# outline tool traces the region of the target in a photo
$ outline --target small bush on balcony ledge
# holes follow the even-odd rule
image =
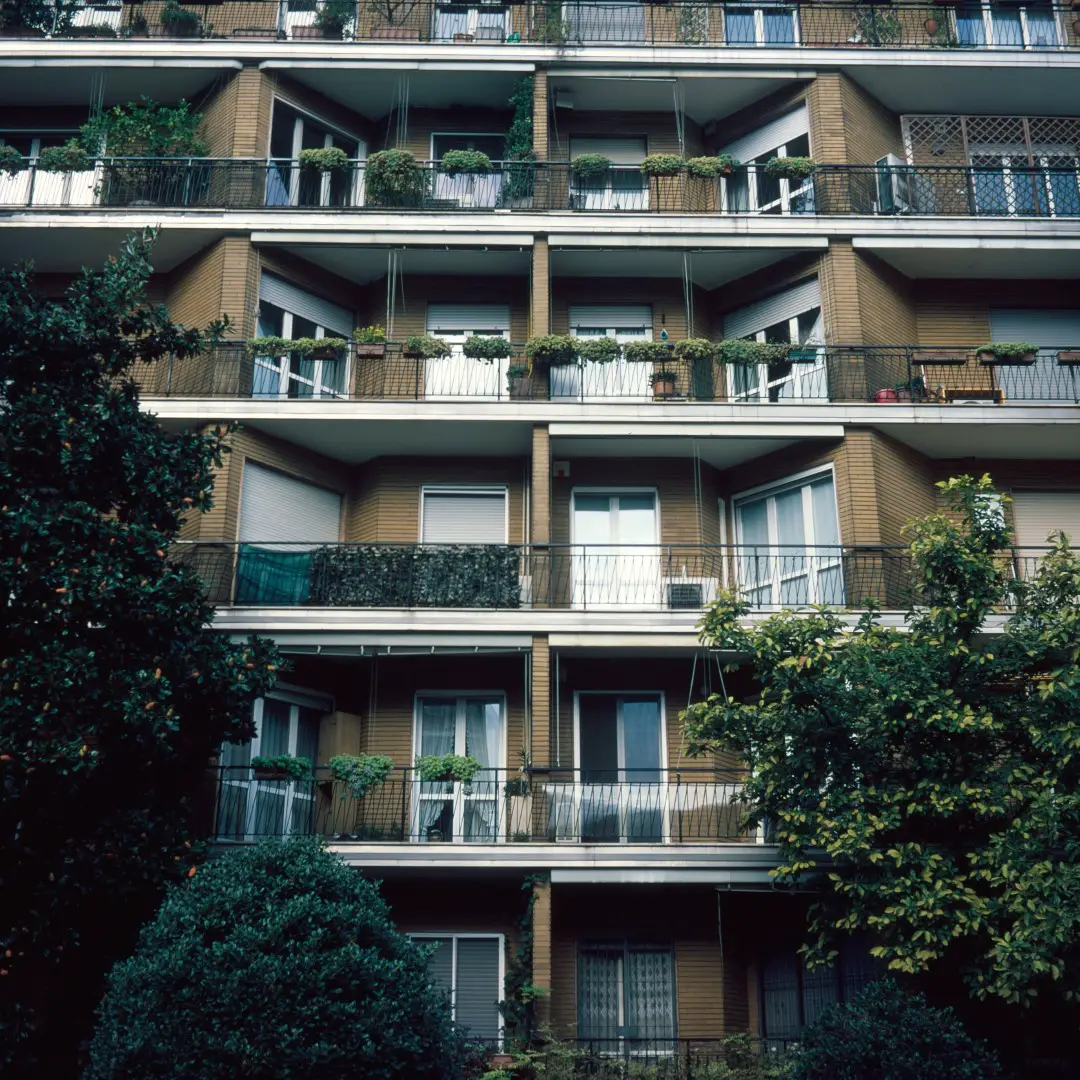
[[[780,363],[786,361],[793,347],[788,344],[775,344],[743,339],[730,339],[717,343],[716,348],[717,359],[724,364],[761,365]]]
[[[688,159],[685,164],[688,174],[693,177],[704,178],[713,178],[719,175],[729,175],[739,162],[730,155],[726,154],[721,154],[714,157],[699,157]]]
[[[490,174],[494,168],[491,158],[485,153],[475,150],[456,149],[446,151],[441,159],[440,166],[441,171],[448,175],[471,174]]]
[[[661,365],[668,364],[673,353],[664,342],[648,341],[634,341],[626,344],[623,351],[626,360],[630,363],[650,363]]]
[[[308,759],[287,754],[275,756],[267,756],[257,755],[251,759],[251,767],[256,776],[256,780],[260,778],[259,774],[264,774],[263,779],[286,779],[294,781],[308,781],[313,778],[312,765]]]
[[[410,152],[397,149],[388,149],[369,155],[364,166],[365,197],[371,204],[392,207],[406,207],[419,205],[427,191],[427,175],[424,168]]]
[[[452,351],[450,345],[443,339],[427,335],[416,335],[406,338],[404,345],[404,352],[406,356],[428,359],[437,359],[450,356]]]
[[[665,177],[676,176],[680,173],[683,163],[679,156],[671,154],[656,154],[645,157],[640,166],[642,174],[651,177]]]
[[[358,344],[385,344],[386,340],[386,330],[381,326],[356,327],[353,332],[353,340]]]
[[[526,353],[534,367],[542,368],[554,365],[567,365],[576,361],[579,340],[569,335],[546,334],[533,337],[526,342]]]
[[[1017,364],[1030,365],[1035,363],[1038,347],[1031,343],[990,343],[978,347],[976,353],[980,361],[985,364]]]
[[[715,359],[717,351],[717,344],[707,339],[684,339],[675,344],[673,354],[676,359],[684,362],[693,363],[701,362],[708,363]]]
[[[248,356],[279,356],[289,353],[306,357],[338,359],[344,355],[347,347],[346,339],[339,338],[308,338],[290,339],[268,336],[249,340],[245,346]]]
[[[301,150],[299,154],[299,165],[304,168],[326,173],[342,171],[348,166],[349,159],[347,153],[339,147],[324,147],[320,148],[310,148]]]
[[[603,337],[577,339],[577,352],[581,360],[592,363],[604,364],[616,361],[622,354],[622,348],[615,338]]]
[[[47,172],[84,172],[94,168],[94,160],[77,141],[73,139],[60,146],[48,147],[42,150],[37,159],[37,169]]]
[[[501,336],[474,335],[467,338],[463,346],[463,352],[466,357],[488,363],[509,358],[512,354],[511,343]]]
[[[478,760],[470,755],[446,754],[448,755],[427,755],[418,757],[415,762],[419,781],[424,782],[455,782],[470,783],[483,767]]]
[[[571,164],[571,168],[576,178],[580,181],[588,182],[602,179],[607,176],[613,164],[611,160],[604,155],[593,153],[588,153],[578,156]]]
[[[331,774],[335,780],[341,781],[348,789],[353,798],[359,799],[364,797],[370,789],[383,785],[393,769],[392,759],[385,755],[352,755],[342,754],[333,756],[328,762]]]
[[[803,181],[812,175],[817,166],[816,160],[808,157],[772,157],[765,163],[764,170],[766,176],[773,179],[786,179],[792,181]]]
[[[23,156],[15,147],[8,144],[0,144],[0,174],[13,176],[27,167],[27,163]]]

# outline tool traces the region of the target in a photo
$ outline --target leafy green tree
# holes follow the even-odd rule
[[[250,737],[250,703],[273,683],[278,655],[267,643],[235,644],[208,629],[212,612],[196,577],[169,555],[184,516],[210,507],[213,467],[221,462],[223,432],[167,434],[139,405],[132,369],[170,354],[183,360],[204,348],[206,335],[171,324],[164,309],[144,303],[152,236],[132,239],[102,271],[82,271],[59,301],[43,298],[27,268],[0,272],[0,565],[0,872],[0,1070],[4,1075],[71,1076],[78,1041],[88,1034],[105,973],[130,948],[140,923],[154,911],[164,883],[193,867],[191,796],[202,782],[208,757],[223,741]]]
[[[836,932],[868,930],[877,942],[873,950],[894,972],[917,973],[928,970],[961,971],[975,996],[1029,1004],[1041,991],[1074,999],[1080,986],[1080,608],[1080,559],[1061,536],[1031,578],[1015,581],[1006,547],[1010,535],[989,478],[961,477],[940,485],[951,507],[909,526],[911,563],[922,605],[908,613],[904,627],[888,626],[873,609],[854,621],[836,612],[779,613],[752,629],[740,621],[747,607],[729,595],[705,614],[701,636],[705,644],[746,656],[761,693],[748,701],[716,695],[686,713],[686,733],[698,752],[720,747],[739,752],[751,771],[746,791],[751,820],[767,823],[780,849],[780,881],[812,880],[822,887],[809,919],[809,961],[828,959]],[[1003,625],[1000,610],[1009,601],[1016,609]]]
[[[444,994],[428,982],[424,952],[396,930],[377,887],[309,837],[233,851],[199,870],[194,878],[171,889],[155,920],[144,929],[133,956],[114,967],[99,1016],[84,1080],[222,1080],[336,1076],[457,1080],[465,1063],[465,1039],[452,1023]]]
[[[791,1080],[919,1080],[993,1080],[1003,1074],[994,1054],[981,1043],[969,1036],[952,1010],[932,1008],[921,994],[905,993],[894,980],[887,979],[867,985],[850,1003],[832,1005],[803,1033],[790,1074]]]

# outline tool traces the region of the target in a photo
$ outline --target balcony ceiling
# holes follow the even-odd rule
[[[691,472],[695,449],[701,461],[720,469],[726,469],[799,443],[799,438],[757,437],[704,437],[696,439],[687,437],[652,437],[640,434],[624,437],[612,433],[594,437],[551,437],[551,457],[570,461],[570,482],[574,482],[573,460],[592,458],[625,458],[629,464],[638,458],[684,458],[688,476]],[[624,470],[615,470],[613,475],[618,476]]]
[[[954,238],[904,237],[856,237],[853,242],[857,250],[870,251],[911,279],[1069,279],[1080,278],[1080,242],[1074,239],[1022,238],[979,238],[958,236]]]

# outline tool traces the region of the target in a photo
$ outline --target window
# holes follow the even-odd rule
[[[435,40],[453,40],[455,35],[468,35],[479,41],[503,41],[507,34],[507,9],[502,3],[486,1],[469,5],[447,3],[438,5],[435,16],[435,27],[433,36]]]
[[[436,170],[434,177],[434,198],[444,204],[448,203],[455,207],[485,207],[492,208],[500,205],[504,175],[500,170],[484,174],[463,174],[452,175]],[[483,152],[495,163],[501,162],[504,150],[505,136],[499,135],[454,133],[450,134],[433,134],[431,155],[434,162],[439,162],[448,150],[475,150]],[[502,9],[498,10],[499,19],[504,18]],[[454,9],[464,13],[467,9]]]
[[[502,1018],[498,1006],[503,997],[503,967],[504,941],[502,935],[415,933],[409,937],[418,944],[434,948],[426,964],[432,983],[446,992],[452,1019],[467,1029],[474,1039],[497,1044],[502,1037]]]
[[[1062,40],[1051,4],[969,4],[958,5],[955,10],[956,37],[960,45],[972,47],[996,46],[1006,48],[1058,48]]]
[[[807,970],[794,946],[777,948],[762,958],[761,1006],[761,1035],[768,1040],[785,1040],[798,1038],[804,1028],[815,1021],[829,1004],[849,1001],[868,983],[879,977],[875,963],[868,950],[868,944],[863,938],[853,937],[840,942],[840,960],[826,967]]]
[[[1080,160],[1074,148],[1065,145],[1045,146],[1034,145],[1030,157],[1023,146],[1005,146],[1001,147],[971,146],[970,162],[975,171],[973,178],[976,209],[979,214],[994,216],[1041,216],[1069,217],[1080,215]]]
[[[1018,549],[1016,556],[1018,574],[1022,577],[1032,577],[1037,570],[1041,553],[1046,550],[1048,536],[1053,532],[1062,531],[1069,537],[1074,547],[1080,545],[1080,492],[1013,491],[1011,496],[1014,528],[1014,543]]]
[[[602,42],[613,44],[645,41],[646,5],[638,0],[628,0],[599,3],[587,2],[581,3],[572,0],[562,7],[568,30],[567,35],[569,40],[583,43]]]
[[[647,400],[652,398],[649,366],[638,363],[630,364],[621,358],[611,363],[586,362],[580,365],[562,365],[551,368],[551,399],[573,398],[582,400],[624,397]],[[572,306],[569,310],[570,333],[576,337],[610,337],[621,343],[653,339],[653,314],[651,305],[606,305]]]
[[[361,171],[351,168],[327,173],[299,168],[298,160],[301,150],[336,147],[343,150],[351,160],[366,156],[366,145],[355,138],[334,130],[312,117],[286,104],[279,99],[274,99],[270,143],[270,166],[267,173],[266,206],[342,206],[359,204]],[[288,13],[286,19],[303,18],[310,24],[316,14],[313,5],[311,10]]]
[[[731,176],[723,180],[724,210],[730,213],[797,214],[814,213],[814,192],[812,177],[801,181],[774,178],[765,174],[764,165],[772,157],[808,157],[810,150],[808,134],[799,134],[741,163],[749,168],[736,170]]]
[[[1027,367],[1004,366],[992,370],[996,383],[1002,390],[1007,401],[1045,404],[1080,400],[1080,370],[1059,365],[1056,354],[1060,350],[1072,347],[1067,343],[1080,341],[1080,310],[1056,309],[1014,309],[990,308],[991,340],[999,342],[1029,342],[1039,347],[1034,365]]]
[[[428,304],[425,332],[445,341],[450,347],[450,356],[428,359],[423,362],[422,381],[424,396],[427,400],[473,398],[497,399],[505,397],[507,392],[507,371],[511,361],[507,359],[481,363],[464,356],[463,345],[470,336],[510,338],[510,308],[504,304]],[[450,182],[470,178],[461,176],[444,178]]]
[[[603,491],[575,489],[572,495],[571,523],[573,604],[577,607],[594,609],[608,607],[654,607],[660,605],[663,589],[663,560],[658,546],[659,516],[655,491],[627,490]]]
[[[578,955],[578,1035],[602,1052],[673,1052],[676,1033],[674,989],[674,957],[671,945],[616,941],[583,942]]]
[[[797,44],[798,29],[795,7],[781,5],[761,6],[751,2],[736,2],[725,6],[725,37],[727,45],[760,46],[772,47]]]
[[[507,492],[505,488],[477,489],[426,488],[421,491],[421,542],[433,544],[507,544]]]
[[[570,161],[584,154],[601,154],[613,163],[607,173],[595,179],[579,180],[572,173],[570,187],[570,209],[590,211],[609,210],[635,211],[647,210],[649,202],[649,185],[639,166],[647,154],[647,139],[632,137],[615,138],[573,137],[570,141]]]
[[[217,832],[220,839],[240,840],[315,832],[315,785],[313,781],[276,780],[256,781],[249,765],[255,756],[273,757],[285,754],[306,758],[313,766],[317,760],[319,731],[322,714],[332,710],[332,702],[317,695],[280,688],[270,695],[256,700],[253,707],[255,734],[251,741],[241,744],[225,744],[221,751],[221,785],[219,795]]]
[[[736,499],[735,516],[738,546],[738,577],[740,592],[756,607],[782,606],[787,607],[814,604],[842,604],[844,597],[842,564],[834,481],[831,471]]]

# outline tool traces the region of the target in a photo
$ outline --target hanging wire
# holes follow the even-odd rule
[[[89,109],[90,119],[95,119],[100,116],[103,110],[103,102],[106,76],[104,70],[98,69],[92,73],[89,94]]]
[[[684,303],[686,319],[686,334],[688,338],[694,336],[694,318],[695,318],[693,292],[692,255],[688,252],[684,252],[682,257],[683,267],[683,281]]]
[[[680,150],[680,156],[685,158],[685,97],[683,88],[678,80],[673,80],[672,84],[675,115],[675,121]]]

